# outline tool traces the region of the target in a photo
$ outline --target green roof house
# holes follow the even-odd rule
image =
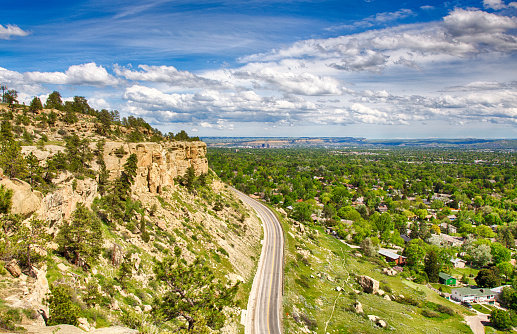
[[[439,283],[444,285],[451,286],[455,286],[457,283],[457,279],[447,274],[439,272]]]

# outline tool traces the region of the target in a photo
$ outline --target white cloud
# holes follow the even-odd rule
[[[362,20],[358,21],[351,25],[344,25],[333,27],[328,28],[328,30],[353,29],[358,28],[370,28],[379,25],[386,24],[386,23],[406,18],[410,16],[414,16],[415,14],[412,10],[408,9],[402,9],[395,12],[385,12],[376,14]]]
[[[490,8],[496,10],[498,10],[506,8],[506,4],[501,0],[483,0],[484,9],[485,8]]]
[[[78,85],[101,86],[116,85],[121,83],[121,81],[108,73],[104,67],[98,66],[94,62],[78,65],[72,65],[64,72],[28,72],[24,73],[25,79],[38,83],[57,84]]]
[[[9,24],[4,27],[4,26],[0,24],[0,39],[7,40],[11,39],[13,37],[21,37],[26,36],[30,34],[30,32],[22,30],[22,29],[15,25],[11,25]]]
[[[134,71],[127,68],[116,66],[114,71],[117,75],[133,81],[143,81],[165,83],[174,86],[193,88],[209,87],[212,88],[221,88],[226,89],[231,87],[218,81],[212,80],[195,75],[193,73],[186,71],[178,71],[174,66],[160,66],[138,65],[139,71]]]
[[[250,69],[245,67],[233,72],[234,76],[240,79],[245,79],[259,82],[261,85],[272,86],[280,91],[292,94],[320,96],[323,95],[338,95],[343,93],[340,82],[332,77],[321,77],[307,72],[299,73],[295,73],[288,71],[281,72],[277,70],[267,67],[259,69]]]

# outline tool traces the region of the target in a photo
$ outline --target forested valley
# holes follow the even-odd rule
[[[285,228],[294,234],[293,223],[304,226],[302,236],[296,235],[292,252],[293,264],[286,260],[286,271],[294,277],[290,289],[307,298],[312,294],[314,304],[322,303],[314,291],[325,288],[316,283],[310,283],[315,259],[322,246],[321,234],[331,236],[361,251],[363,265],[365,258],[379,270],[386,268],[396,268],[405,282],[411,282],[417,290],[427,286],[435,289],[438,294],[449,299],[454,287],[442,284],[440,277],[444,275],[457,279],[456,287],[489,288],[505,286],[497,297],[498,304],[511,311],[475,304],[474,309],[491,314],[494,328],[506,329],[516,324],[517,294],[515,287],[515,239],[517,231],[516,153],[512,150],[476,150],[445,148],[331,148],[252,149],[246,148],[210,148],[208,154],[210,167],[221,179],[236,188],[268,203],[287,215],[290,222]],[[318,321],[332,305],[320,307],[321,311],[311,311],[312,307],[298,301],[291,302],[291,312],[303,315],[293,320],[293,325],[305,325],[309,328],[319,328],[323,325]],[[447,316],[420,293],[409,304],[415,303],[426,320]],[[354,249],[338,247],[336,261],[354,261]],[[388,250],[404,259],[404,265],[400,266],[384,257],[381,250]],[[391,283],[381,280],[387,291],[400,281]],[[468,311],[463,307],[449,314],[461,314]],[[321,255],[320,260],[331,266],[331,260]],[[345,275],[354,274],[345,264]],[[300,261],[306,262],[306,266],[299,267]],[[324,238],[326,245],[334,244]],[[349,303],[357,302],[355,297]]]

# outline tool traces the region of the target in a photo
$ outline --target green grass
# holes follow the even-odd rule
[[[443,292],[447,293],[451,293],[453,287],[448,286],[437,283],[431,283],[431,287],[432,286],[436,289]]]
[[[365,314],[377,315],[388,323],[387,329],[395,333],[470,333],[468,326],[462,322],[464,314],[471,314],[467,310],[445,299],[426,287],[406,280],[398,276],[391,277],[381,274],[382,267],[364,259],[351,256],[354,252],[340,241],[324,233],[322,228],[316,227],[317,234],[313,238],[299,235],[284,220],[283,224],[286,242],[284,314],[285,333],[298,333],[304,325],[313,326],[315,333],[373,333],[382,330],[366,318],[351,311],[352,304],[357,300],[362,304]],[[367,275],[377,280],[392,290],[392,295],[404,295],[420,302],[422,307],[408,305],[386,300],[379,296],[363,293],[356,295],[352,289],[360,290],[354,276]],[[297,259],[297,248],[310,250],[313,255],[308,257],[308,266]],[[439,305],[444,305],[455,311],[451,317],[428,307],[435,308]],[[422,315],[422,311],[428,309],[425,314],[429,315],[431,311],[437,313],[436,318],[428,318]],[[344,289],[339,292],[335,290],[337,286]],[[322,277],[318,277],[318,272]]]
[[[481,305],[477,304],[473,304],[472,308],[482,313],[486,314],[490,314],[491,312],[492,311],[486,308]]]

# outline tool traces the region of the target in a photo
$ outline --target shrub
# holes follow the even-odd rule
[[[422,312],[422,314],[424,317],[431,318],[436,318],[440,317],[439,313],[426,309],[425,308]]]
[[[447,306],[443,305],[439,305],[436,310],[437,311],[441,313],[443,313],[451,316],[454,315],[454,310]]]
[[[72,290],[68,285],[51,286],[51,291],[48,297],[45,301],[49,308],[49,318],[47,322],[48,326],[63,324],[67,324],[75,326],[79,325],[78,320],[80,309],[73,301]]]

